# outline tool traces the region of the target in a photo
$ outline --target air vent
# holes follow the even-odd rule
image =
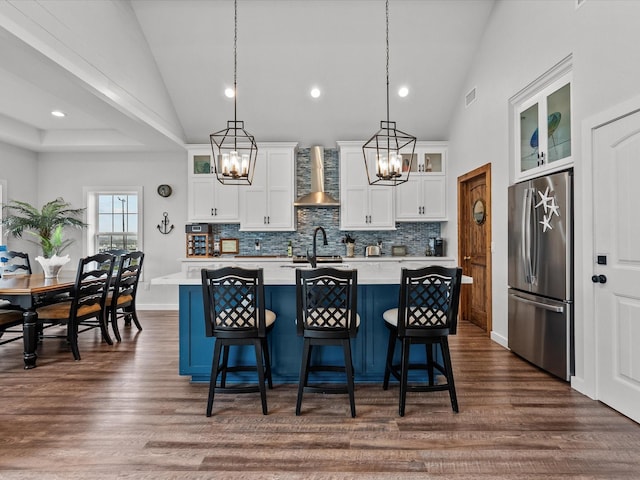
[[[469,107],[476,99],[476,87],[473,87],[465,96],[465,107]]]

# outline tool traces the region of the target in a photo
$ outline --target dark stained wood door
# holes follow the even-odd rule
[[[486,164],[458,178],[458,208],[459,262],[463,269],[463,274],[473,277],[473,284],[463,286],[461,300],[461,310],[463,318],[472,322],[487,332],[491,332],[491,300],[492,296],[491,281],[491,164]]]

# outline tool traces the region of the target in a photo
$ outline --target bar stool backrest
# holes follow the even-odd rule
[[[413,270],[402,268],[397,326],[399,337],[410,336],[422,336],[426,331],[430,335],[447,335],[456,333],[462,269],[455,267],[430,266],[420,269]]]
[[[226,267],[219,269],[211,270],[205,269],[201,270],[205,313],[205,319],[206,335],[224,338],[257,337],[265,337],[266,333],[263,269],[247,269],[236,267]]]
[[[312,269],[296,269],[296,277],[297,331],[298,335],[321,335],[323,331],[328,334],[345,334],[349,337],[355,337],[357,332],[357,271],[327,267]]]

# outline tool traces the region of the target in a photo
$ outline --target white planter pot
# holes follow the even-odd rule
[[[43,268],[45,278],[56,278],[60,270],[64,265],[70,261],[70,257],[67,255],[60,257],[56,255],[51,256],[53,257],[47,258],[40,256],[36,257],[36,262],[37,260]]]

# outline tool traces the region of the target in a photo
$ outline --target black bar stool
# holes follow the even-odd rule
[[[302,359],[296,408],[296,415],[300,415],[303,392],[328,393],[348,393],[349,397],[352,417],[356,416],[354,393],[354,373],[350,340],[356,337],[360,319],[357,313],[357,271],[331,268],[319,268],[315,269],[296,269],[297,334],[304,338]],[[341,345],[344,355],[344,366],[340,366],[317,363],[312,365],[311,359],[313,346]],[[347,382],[343,385],[330,385],[321,383],[309,384],[309,373],[322,371],[345,372]]]
[[[384,312],[383,316],[386,326],[389,330],[389,340],[384,378],[383,389],[387,390],[391,374],[400,381],[399,415],[404,417],[407,391],[448,391],[453,411],[458,413],[458,406],[448,342],[448,335],[456,333],[458,307],[462,272],[462,268],[448,268],[440,266],[431,266],[416,270],[402,269],[399,302],[399,307]],[[426,360],[424,364],[410,363],[410,347],[414,344],[425,344]],[[418,383],[408,384],[408,374],[410,370],[426,370],[428,379],[427,383]],[[401,364],[393,364],[394,351],[397,339],[402,343]],[[436,384],[434,375],[437,370],[447,379],[447,384]],[[440,346],[442,357],[442,364],[437,361],[436,345]]]
[[[267,415],[267,404],[265,384],[266,379],[269,388],[273,388],[267,339],[267,334],[273,327],[276,317],[275,313],[265,308],[263,273],[262,269],[246,269],[235,267],[227,267],[215,270],[201,270],[205,318],[206,337],[215,337],[208,401],[206,415],[211,416],[215,393],[237,393],[260,392],[263,414]],[[255,350],[256,362],[255,366],[247,365],[229,365],[229,352],[230,346],[253,345]],[[227,385],[227,373],[251,371],[257,372],[258,380],[257,384],[249,385],[235,384]]]

